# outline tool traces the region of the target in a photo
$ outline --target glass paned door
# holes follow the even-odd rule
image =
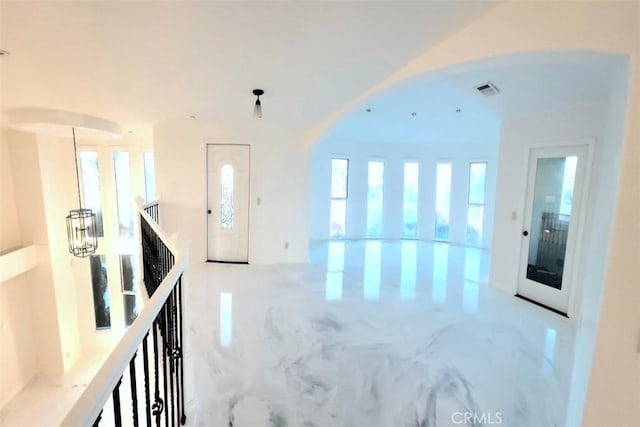
[[[587,147],[583,146],[537,149],[531,151],[524,229],[522,233],[523,241],[523,248],[521,264],[521,277],[518,287],[518,293],[566,314],[571,291],[573,267],[581,218],[580,204],[582,199],[582,191]]]
[[[211,261],[235,262],[244,263],[248,262],[249,240],[250,151],[250,145],[207,144],[207,174],[208,178],[207,203],[207,259]]]
[[[539,283],[561,289],[566,255],[566,249],[569,225],[571,217],[570,213],[575,179],[575,168],[567,167],[575,162],[577,155],[567,157],[541,158],[537,160],[530,235],[529,240],[529,250],[526,277]],[[562,200],[566,193],[568,201],[563,204]]]

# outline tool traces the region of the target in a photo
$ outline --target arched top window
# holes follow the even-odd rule
[[[233,229],[233,221],[234,213],[233,204],[234,170],[232,165],[224,164],[221,170],[221,202],[220,227],[223,229]]]

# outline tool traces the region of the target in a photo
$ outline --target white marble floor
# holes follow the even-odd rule
[[[310,246],[311,264],[265,266],[212,264],[200,263],[193,268],[185,296],[189,341],[187,369],[191,368],[199,415],[188,420],[203,426],[301,426],[334,427],[498,425],[524,427],[563,426],[567,403],[575,332],[570,320],[487,287],[489,253],[478,249],[423,242],[337,241]],[[97,359],[79,363],[67,377],[55,380],[37,379],[0,412],[1,426],[57,426],[98,367]]]
[[[250,266],[242,265],[204,264],[194,269],[187,294],[195,385],[199,409],[198,424],[205,426],[326,426],[331,427],[499,425],[523,427],[564,426],[573,354],[574,326],[568,319],[487,287],[488,253],[479,249],[412,241],[396,242],[335,242],[311,245],[311,265]]]

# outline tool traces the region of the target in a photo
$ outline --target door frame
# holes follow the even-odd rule
[[[580,316],[580,302],[584,287],[578,285],[577,279],[580,266],[583,260],[583,239],[586,223],[587,211],[591,197],[591,178],[593,163],[593,155],[596,142],[595,138],[578,138],[570,140],[551,141],[529,144],[524,147],[523,158],[523,163],[526,167],[522,177],[521,186],[522,190],[520,203],[521,209],[519,233],[519,252],[517,274],[514,288],[516,296],[518,294],[519,282],[522,272],[522,259],[524,255],[524,248],[522,232],[527,228],[525,223],[529,186],[530,162],[532,150],[556,148],[567,148],[581,146],[586,147],[584,176],[582,186],[582,196],[579,204],[580,214],[576,221],[577,228],[576,232],[575,253],[570,277],[568,278],[570,288],[566,316],[570,318],[576,318]]]
[[[204,179],[205,183],[204,187],[203,204],[203,211],[205,230],[205,236],[203,244],[204,248],[204,262],[213,262],[233,264],[251,264],[251,222],[252,213],[251,209],[252,191],[252,147],[250,143],[235,142],[234,140],[211,140],[204,144],[204,160],[205,164]],[[209,200],[209,158],[208,154],[209,146],[246,146],[249,150],[249,168],[248,173],[249,193],[247,199],[247,262],[239,262],[217,261],[209,259],[209,222],[207,213]]]

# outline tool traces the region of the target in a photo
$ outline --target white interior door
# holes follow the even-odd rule
[[[249,219],[250,145],[229,145],[209,144],[207,148],[208,192],[208,240],[207,254],[210,261],[238,262],[248,262]]]
[[[575,285],[575,264],[578,240],[583,214],[582,210],[587,154],[587,145],[533,149],[530,153],[528,179],[518,287],[518,294],[562,313],[567,313],[571,294]]]

